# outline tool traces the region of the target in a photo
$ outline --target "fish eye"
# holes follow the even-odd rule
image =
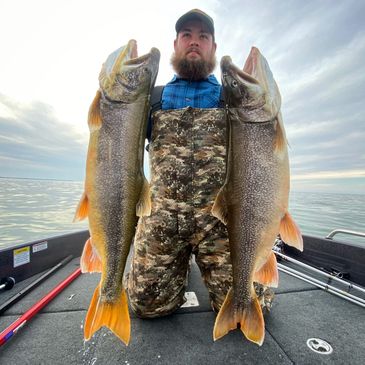
[[[238,86],[238,82],[236,80],[232,80],[231,85],[231,86],[235,88],[236,87]]]

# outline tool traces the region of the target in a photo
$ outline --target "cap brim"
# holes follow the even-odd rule
[[[189,13],[191,14],[186,14],[179,18],[177,22],[176,21],[175,29],[178,34],[180,31],[185,23],[191,20],[197,20],[201,21],[205,24],[206,24],[211,34],[214,35],[214,27],[211,21],[207,17],[202,14],[196,13]]]

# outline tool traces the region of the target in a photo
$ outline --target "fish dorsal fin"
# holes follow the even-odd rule
[[[102,91],[98,90],[90,106],[88,114],[88,123],[90,132],[100,129],[101,125],[102,125],[102,121],[100,108],[101,92]]]
[[[101,260],[98,254],[96,249],[92,243],[92,239],[90,237],[86,242],[84,246],[84,247],[80,261],[81,272],[84,273],[88,273],[101,272],[102,270],[102,265]]]
[[[141,191],[140,198],[136,206],[136,215],[139,217],[145,216],[149,216],[151,213],[151,204],[150,187],[148,182],[146,178],[143,176],[143,185]]]
[[[211,211],[212,215],[219,219],[221,221],[226,225],[227,225],[228,219],[228,210],[226,196],[226,189],[224,185],[219,191],[216,197]]]
[[[106,326],[108,328],[122,341],[128,346],[130,339],[130,319],[128,309],[128,305],[126,293],[124,289],[123,289],[119,299],[112,303],[108,303],[101,301],[100,294],[100,283],[95,289],[86,317],[84,327],[84,337],[86,341],[90,339],[95,332],[99,330],[102,326]]]
[[[85,192],[84,192],[81,197],[74,216],[73,222],[80,221],[88,217],[88,211],[89,205],[88,198]]]
[[[303,251],[303,240],[302,235],[299,228],[293,219],[291,215],[287,212],[286,212],[280,223],[280,230],[279,232],[282,240],[287,244],[296,248],[301,251]]]
[[[272,287],[278,287],[278,282],[279,276],[277,266],[276,255],[272,252],[271,252],[266,262],[254,275],[253,280],[256,282],[260,283],[260,284]]]

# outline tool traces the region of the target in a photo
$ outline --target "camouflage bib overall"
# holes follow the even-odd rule
[[[189,107],[183,109],[169,110],[159,110],[153,114],[154,123],[149,151],[151,172],[152,212],[150,216],[139,218],[134,244],[134,254],[128,279],[128,291],[131,307],[140,317],[154,317],[171,313],[183,304],[190,258],[193,253],[209,292],[213,308],[219,309],[232,282],[227,228],[210,213],[216,194],[224,182],[225,172],[226,138],[226,127],[224,109],[201,109]]]

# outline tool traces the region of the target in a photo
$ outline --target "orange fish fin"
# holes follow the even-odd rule
[[[100,283],[95,289],[86,317],[84,327],[84,337],[86,341],[90,339],[94,333],[104,326],[108,327],[117,337],[127,345],[129,344],[130,338],[130,319],[128,309],[127,295],[124,288],[119,299],[113,303],[106,303],[101,301],[100,296]]]
[[[93,246],[91,238],[89,238],[86,242],[84,246],[84,247],[80,261],[80,264],[82,273],[86,273],[101,272],[102,270],[102,264],[99,256],[94,246]]]
[[[211,211],[212,215],[219,219],[221,221],[226,225],[227,225],[228,219],[228,210],[226,198],[226,191],[225,184],[219,191],[216,197]]]
[[[140,198],[136,206],[136,215],[140,217],[143,216],[149,216],[151,213],[151,202],[150,187],[148,182],[146,178],[144,176],[143,179],[143,184],[140,196]]]
[[[238,321],[236,319],[235,312],[233,304],[233,292],[232,287],[228,292],[225,299],[223,304],[216,318],[214,327],[213,332],[213,337],[214,341],[218,340],[227,334],[228,332],[237,328]]]
[[[73,222],[80,221],[88,217],[88,208],[89,204],[88,202],[88,198],[85,192],[84,192],[81,197],[78,205],[76,211],[73,221]]]
[[[251,302],[247,308],[243,310],[241,318],[239,320],[241,326],[240,328],[243,333],[247,339],[261,346],[263,343],[265,335],[265,325],[261,307],[257,298],[254,298]]]
[[[296,248],[301,251],[303,251],[303,240],[302,235],[299,228],[293,219],[291,215],[287,212],[286,212],[280,223],[280,231],[279,231],[281,239],[287,244]]]
[[[272,287],[278,287],[278,283],[279,275],[278,273],[276,255],[272,252],[271,252],[265,264],[254,274],[253,281],[257,282],[264,285]]]
[[[100,129],[101,125],[102,125],[102,121],[100,108],[101,92],[102,91],[98,90],[94,99],[90,106],[88,114],[88,123],[90,131],[94,131]]]
[[[280,152],[284,151],[287,143],[285,132],[283,125],[282,117],[280,111],[277,117],[275,134],[274,145],[275,151],[280,153]]]

